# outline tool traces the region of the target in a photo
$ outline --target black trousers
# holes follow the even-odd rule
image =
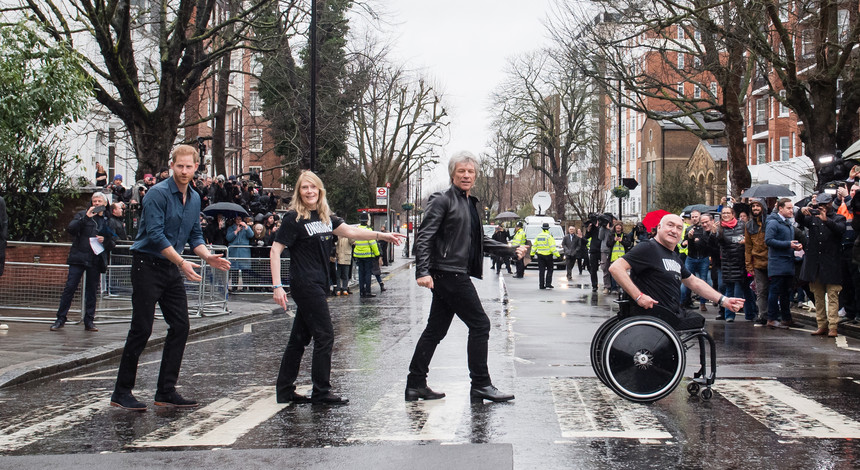
[[[577,258],[576,260],[575,255],[565,255],[566,274],[568,278],[572,278],[572,270],[576,264]]]
[[[592,288],[596,289],[598,286],[598,271],[600,267],[601,254],[598,250],[598,252],[589,252],[589,271],[591,282]]]
[[[552,286],[552,277],[554,269],[553,256],[551,255],[542,255],[538,254],[537,258],[539,274],[539,287],[544,288],[547,286]]]
[[[189,323],[186,294],[184,280],[177,266],[167,260],[142,254],[134,254],[131,275],[132,289],[132,316],[130,328],[120,363],[115,390],[119,394],[130,393],[134,387],[140,355],[145,348],[153,327],[156,303],[160,306],[163,317],[168,326],[157,384],[157,394],[174,393],[189,331]]]
[[[68,269],[68,273],[67,280],[61,298],[57,313],[57,320],[66,322],[68,312],[82,277],[85,275],[85,288],[84,293],[85,299],[85,303],[83,315],[83,321],[85,325],[93,324],[96,305],[97,290],[99,285],[100,273],[96,266],[86,267],[85,265],[71,264]]]
[[[417,343],[409,368],[407,387],[426,387],[430,363],[438,345],[446,335],[455,314],[468,326],[467,362],[473,387],[483,387],[491,384],[487,363],[490,322],[482,306],[475,288],[467,273],[432,272],[434,287],[432,291],[432,300],[427,325]]]
[[[290,336],[281,363],[276,385],[277,396],[285,397],[296,389],[295,384],[299,371],[303,354],[313,338],[314,343],[311,367],[311,376],[313,387],[312,395],[324,395],[331,390],[330,377],[334,332],[328,305],[325,294],[313,296],[303,297],[292,297],[296,307],[296,312]]]

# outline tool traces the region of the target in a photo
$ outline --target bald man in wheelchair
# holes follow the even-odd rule
[[[682,320],[693,316],[693,312],[683,312],[680,303],[680,287],[681,283],[704,298],[718,303],[722,306],[736,312],[744,306],[744,298],[726,297],[715,290],[706,282],[691,274],[684,266],[674,249],[683,235],[683,221],[678,215],[668,214],[662,218],[657,227],[657,234],[653,239],[639,244],[610,266],[609,272],[627,294],[632,302],[631,309],[638,314],[648,314],[644,310],[650,310],[657,306],[659,310],[675,313]],[[668,318],[669,324],[678,329],[685,329],[684,325]],[[704,320],[699,315],[694,314],[698,321]],[[659,313],[655,312],[651,314],[662,317]]]

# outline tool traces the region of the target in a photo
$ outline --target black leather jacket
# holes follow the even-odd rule
[[[434,193],[430,196],[427,209],[415,240],[416,266],[416,279],[430,275],[430,270],[462,273],[481,278],[483,263],[482,252],[486,252],[501,256],[517,256],[514,248],[486,237],[480,229],[480,221],[478,221],[479,234],[472,233],[473,222],[469,203],[477,208],[478,198],[467,196],[465,192],[452,185],[447,191]],[[470,248],[475,242],[474,256],[470,259]]]

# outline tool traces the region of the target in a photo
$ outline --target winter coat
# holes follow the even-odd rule
[[[797,212],[797,221],[800,226],[808,229],[808,243],[805,249],[805,254],[799,276],[801,280],[809,282],[818,282],[824,284],[842,284],[842,278],[840,266],[842,265],[841,240],[846,228],[846,218],[828,209],[827,220],[822,222],[817,216],[804,216],[802,212]]]
[[[82,265],[88,267],[99,267],[102,273],[106,269],[108,253],[115,247],[116,237],[105,236],[103,246],[105,250],[99,255],[95,254],[91,245],[90,239],[99,235],[106,223],[105,217],[101,215],[96,215],[90,218],[86,216],[87,210],[77,212],[67,228],[67,232],[74,237],[67,260],[67,264]]]
[[[794,250],[790,248],[792,238],[794,240],[794,229],[791,224],[790,220],[784,220],[775,210],[768,218],[766,222],[765,238],[765,242],[768,248],[768,260],[767,267],[769,276],[794,276],[795,272],[794,261]]]
[[[253,230],[248,226],[236,232],[236,225],[227,228],[226,238],[229,244],[228,256],[231,260],[232,268],[241,270],[248,269],[250,265],[248,258],[251,258],[250,243],[254,236]]]
[[[583,243],[583,240],[574,234],[572,235],[568,233],[564,237],[562,241],[562,247],[565,258],[573,258],[577,256],[577,251],[579,250],[579,246]]]
[[[745,263],[747,272],[752,272],[756,269],[764,270],[768,270],[768,261],[769,251],[766,242],[766,232],[767,220],[762,213],[762,221],[757,221],[752,219],[748,221],[745,227]]]
[[[732,282],[739,282],[745,280],[747,273],[745,267],[745,250],[744,245],[739,242],[744,235],[744,226],[739,220],[734,228],[730,228],[721,226],[717,236],[720,252],[722,274],[725,281]]]

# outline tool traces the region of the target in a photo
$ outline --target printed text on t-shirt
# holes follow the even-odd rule
[[[319,233],[326,233],[332,231],[332,227],[331,223],[326,224],[320,221],[314,221],[304,225],[305,229],[309,236],[312,236]]]
[[[681,271],[681,265],[677,262],[675,260],[669,259],[664,258],[663,260],[664,268],[668,271],[674,272],[680,275]]]

